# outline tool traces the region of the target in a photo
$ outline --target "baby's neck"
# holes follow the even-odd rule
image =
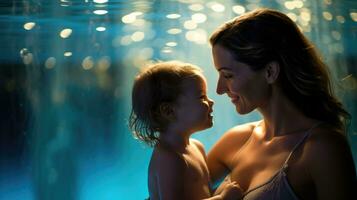
[[[189,136],[183,136],[179,134],[170,132],[165,132],[160,134],[160,143],[165,146],[167,146],[172,149],[178,152],[185,152],[189,144]]]

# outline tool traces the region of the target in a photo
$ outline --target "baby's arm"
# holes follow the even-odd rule
[[[231,182],[224,185],[224,188],[222,188],[221,193],[214,196],[210,198],[203,200],[234,200],[241,199],[243,195],[243,193],[241,189],[237,183],[235,182]]]
[[[163,163],[158,167],[156,177],[159,194],[159,199],[164,200],[182,200],[184,192],[184,173],[186,166],[186,162],[178,155],[172,152],[162,152],[160,156],[160,163]]]
[[[217,188],[215,188],[214,193],[215,195],[218,194],[222,193],[223,189],[225,188],[227,184],[231,183],[230,174],[228,174],[221,183],[220,182]]]

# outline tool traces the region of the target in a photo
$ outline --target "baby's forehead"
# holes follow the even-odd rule
[[[182,82],[182,89],[185,90],[190,90],[197,91],[197,90],[201,91],[201,90],[205,91],[207,86],[206,85],[206,80],[204,76],[200,75],[199,75],[197,76],[196,76],[184,79]]]

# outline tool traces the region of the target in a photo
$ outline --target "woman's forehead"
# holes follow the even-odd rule
[[[235,62],[235,60],[233,56],[230,51],[229,51],[220,45],[219,46],[218,44],[213,46],[212,51],[214,64],[217,70],[219,71],[224,69],[227,70],[232,70],[232,66]]]

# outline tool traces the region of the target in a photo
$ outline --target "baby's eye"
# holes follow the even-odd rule
[[[201,94],[200,99],[206,99],[208,97],[206,95],[202,95]]]

